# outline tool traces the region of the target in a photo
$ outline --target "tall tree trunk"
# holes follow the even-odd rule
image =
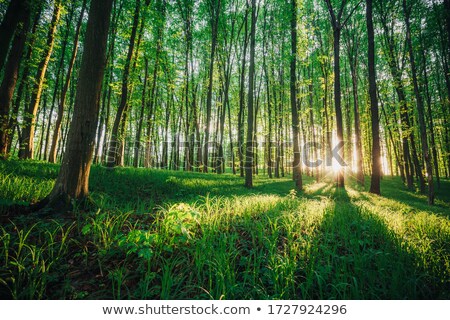
[[[30,19],[31,11],[27,4],[25,4],[18,14],[18,19],[20,25],[16,32],[12,45],[8,60],[6,64],[4,76],[0,88],[0,157],[6,157],[8,148],[8,131],[12,129],[9,126],[9,119],[10,107],[18,77],[19,69],[25,45],[28,31],[30,24]]]
[[[203,172],[208,172],[209,161],[208,158],[209,143],[210,133],[210,128],[212,105],[212,94],[213,86],[214,66],[215,54],[217,43],[219,20],[220,11],[221,5],[221,0],[210,1],[211,21],[211,28],[212,32],[211,45],[210,61],[209,72],[208,89],[207,96],[206,113],[205,136],[204,146],[203,163]]]
[[[363,162],[362,141],[361,134],[360,115],[359,108],[358,85],[357,66],[356,57],[349,55],[352,81],[353,93],[353,107],[354,115],[355,137],[356,160],[357,180],[360,185],[364,186],[364,175]]]
[[[151,150],[152,146],[151,142],[153,125],[152,122],[154,116],[155,100],[156,99],[155,95],[158,78],[159,63],[162,48],[163,34],[162,25],[158,32],[158,39],[156,51],[155,61],[152,78],[152,81],[150,89],[150,94],[148,102],[148,111],[146,127],[147,127],[147,133],[145,151],[144,167],[149,168],[151,165]]]
[[[415,60],[411,37],[410,14],[411,8],[408,8],[406,0],[402,0],[402,4],[405,17],[406,31],[406,38],[408,49],[412,75],[413,81],[414,93],[416,100],[417,109],[418,113],[420,134],[421,139],[422,151],[425,163],[427,173],[428,187],[428,203],[433,206],[434,203],[434,196],[433,173],[430,154],[428,144],[427,133],[425,121],[424,108],[423,98],[420,92],[417,76],[417,73]]]
[[[61,50],[60,58],[56,73],[56,79],[54,87],[53,96],[49,116],[48,126],[47,126],[45,142],[44,153],[44,159],[48,160],[47,159],[48,146],[49,142],[52,119],[54,108],[56,102],[57,94],[58,93],[61,74],[64,66],[65,54],[68,42],[70,32],[72,25],[72,20],[75,8],[74,2],[72,3],[66,23],[66,29]]]
[[[336,161],[341,162],[344,158],[344,147],[343,128],[343,124],[341,102],[341,93],[340,70],[340,47],[341,27],[342,29],[341,20],[342,12],[346,2],[343,1],[337,17],[336,16],[330,0],[326,0],[330,17],[333,33],[334,62],[334,97],[337,139],[338,155],[341,158]],[[339,163],[336,177],[337,187],[340,188],[344,188],[344,176],[343,163]]]
[[[372,173],[370,191],[372,193],[380,195],[381,163],[380,134],[379,131],[379,115],[377,94],[376,81],[375,54],[375,48],[374,33],[372,0],[366,0],[366,18],[368,37],[368,69],[369,87],[372,133]]]
[[[9,4],[1,24],[0,25],[0,72],[1,72],[6,61],[12,38],[13,39],[17,26],[21,20],[23,15],[24,10],[30,10],[25,8],[28,5],[26,0],[11,0]]]
[[[269,178],[272,178],[273,174],[272,173],[272,143],[271,145],[272,139],[272,117],[271,94],[270,77],[269,73],[266,58],[267,54],[267,46],[268,48],[266,33],[267,35],[267,3],[264,12],[264,26],[263,31],[264,35],[263,40],[263,65],[265,81],[266,89],[266,95],[267,103],[266,101],[267,111],[267,134],[265,139],[266,143],[265,149],[267,154],[266,158],[267,162],[267,169]]]
[[[9,154],[11,150],[12,141],[14,136],[15,131],[18,126],[18,116],[23,94],[27,87],[31,64],[31,59],[33,52],[34,45],[36,38],[36,33],[43,8],[41,3],[37,8],[35,13],[33,25],[30,32],[27,43],[27,54],[23,60],[25,65],[22,72],[22,76],[16,95],[10,117],[8,127],[10,129],[7,136],[7,153]],[[21,137],[17,140],[20,141]]]
[[[66,101],[67,93],[69,89],[71,77],[78,51],[78,46],[80,34],[84,13],[86,6],[86,0],[83,0],[81,12],[77,24],[73,44],[72,54],[69,62],[66,76],[64,85],[61,92],[61,95],[58,107],[57,118],[55,124],[49,156],[49,162],[54,163],[56,162],[57,146],[58,145],[62,122],[64,113],[64,109]]]
[[[311,132],[313,151],[310,155],[310,156],[314,155],[314,160],[316,163],[318,160],[317,144],[316,133],[316,128],[314,118],[314,102],[313,98],[314,94],[314,86],[313,71],[314,69],[312,65],[311,66],[308,70],[308,74],[310,81],[308,90],[309,92],[309,118],[310,122]],[[315,171],[314,175],[317,183],[320,179],[319,168],[318,162],[313,166],[315,167]]]
[[[42,155],[43,143],[45,127],[45,122],[47,110],[48,102],[48,91],[44,92],[42,108],[41,109],[40,108],[36,117],[36,128],[40,128],[40,133],[38,137],[38,144],[37,159],[42,160]],[[40,112],[42,115],[42,122],[39,127],[39,116]]]
[[[408,107],[406,99],[406,94],[404,89],[398,64],[394,41],[389,32],[387,20],[387,13],[383,11],[383,6],[380,5],[378,8],[381,14],[381,20],[387,48],[388,63],[391,75],[394,81],[394,88],[399,100],[400,108],[401,134],[405,173],[408,189],[413,190],[413,173],[414,169],[411,165],[410,142],[413,145],[415,141],[410,129],[410,122],[408,112]]]
[[[125,63],[122,80],[121,94],[121,98],[115,118],[110,141],[107,160],[107,166],[111,168],[115,166],[118,162],[121,163],[121,154],[120,150],[123,150],[124,138],[123,136],[124,132],[119,132],[122,127],[123,129],[123,118],[127,111],[129,77],[136,39],[137,31],[139,23],[140,11],[140,0],[136,0],[135,10],[134,12],[133,23],[127,56]]]
[[[248,6],[244,18],[244,38],[242,58],[241,66],[240,81],[239,102],[238,125],[238,151],[240,166],[240,176],[244,178],[244,132],[244,119],[245,97],[245,82],[246,60],[248,41]]]
[[[338,27],[334,29],[333,33],[334,47],[334,97],[337,135],[337,143],[340,147],[338,154],[340,158],[339,160],[344,159],[344,147],[343,128],[343,124],[341,102],[341,94],[340,71],[340,43],[341,29]],[[340,189],[344,187],[344,169],[340,163],[337,172],[337,185]]]
[[[227,71],[224,67],[223,73],[224,73],[224,81],[223,85],[224,89],[223,96],[223,102],[220,107],[220,111],[218,115],[219,127],[219,138],[218,136],[219,141],[215,144],[218,148],[218,158],[216,171],[219,175],[225,172],[225,163],[224,150],[223,146],[224,140],[225,122],[228,100],[229,80],[229,76]]]
[[[351,112],[351,100],[349,92],[350,92],[349,88],[348,79],[347,73],[348,73],[346,63],[344,67],[345,72],[344,76],[345,90],[345,96],[346,96],[344,109],[345,111],[345,127],[346,125],[345,132],[346,134],[345,139],[346,143],[345,154],[346,157],[345,160],[349,168],[348,169],[350,172],[353,167],[353,160],[352,139],[352,135]]]
[[[420,39],[421,37],[422,57],[422,63],[424,84],[427,102],[427,110],[428,120],[430,132],[430,148],[432,152],[432,158],[435,170],[436,177],[438,189],[440,188],[440,181],[439,164],[438,153],[437,155],[436,136],[434,127],[433,115],[431,107],[432,103],[431,99],[429,79],[428,75],[427,68],[426,50],[423,43],[423,38],[421,34]]]
[[[388,132],[389,137],[395,157],[396,162],[398,167],[400,171],[400,175],[402,179],[404,183],[406,178],[405,176],[404,169],[404,165],[401,158],[400,157],[398,150],[397,144],[395,143],[390,125],[389,119],[388,119],[383,101],[379,96],[379,91],[378,94],[378,100],[380,101],[381,105],[382,115],[384,116],[385,120],[385,127]],[[398,174],[398,169],[397,172]]]
[[[231,116],[231,105],[228,98],[227,109],[228,113],[229,133],[230,146],[231,160],[232,171],[233,175],[236,175],[235,156],[234,146],[233,139],[232,123]]]
[[[88,196],[88,184],[93,153],[94,149],[99,110],[98,104],[106,62],[107,40],[112,4],[113,0],[92,0],[91,2],[84,44],[84,48],[77,88],[74,112],[71,123],[66,150],[58,177],[54,187],[48,198],[49,205],[54,208],[66,208],[70,205],[72,200],[82,200]]]
[[[47,36],[46,44],[37,70],[36,81],[33,88],[30,104],[26,110],[27,115],[24,120],[24,128],[23,128],[21,145],[19,153],[19,157],[22,159],[32,159],[34,151],[34,138],[35,132],[36,116],[39,106],[41,97],[43,90],[45,77],[48,65],[53,49],[57,26],[60,18],[62,7],[61,0],[55,0],[54,8],[52,18]]]
[[[291,9],[292,13],[291,20],[291,51],[290,74],[290,97],[292,120],[293,148],[294,152],[293,169],[293,177],[297,190],[302,190],[303,186],[301,164],[301,157],[299,141],[300,128],[299,127],[299,119],[297,97],[297,79],[296,75],[297,61],[297,4],[296,0],[291,0]]]
[[[345,156],[344,151],[345,144],[343,136],[343,124],[341,102],[340,64],[340,43],[341,31],[353,13],[359,6],[360,2],[358,2],[354,8],[350,11],[344,21],[342,21],[342,17],[347,1],[341,1],[341,5],[338,14],[336,15],[332,6],[331,0],[325,0],[329,12],[333,33],[334,55],[334,96],[337,136],[337,144],[334,148],[338,148],[337,159],[338,164],[337,177],[337,186],[340,188],[344,188],[344,166],[346,166],[343,160]]]
[[[134,154],[133,165],[135,168],[139,167],[139,153],[141,145],[141,137],[144,115],[144,114],[146,103],[146,92],[147,88],[148,72],[148,60],[146,57],[145,61],[145,65],[144,80],[142,92],[141,108],[138,121],[138,125],[136,133],[134,150]]]
[[[254,145],[253,141],[254,133],[254,94],[255,66],[255,59],[256,25],[256,10],[257,12],[256,4],[256,0],[251,0],[251,8],[252,12],[251,19],[250,44],[250,54],[249,77],[248,99],[247,126],[247,137],[246,146],[245,169],[245,185],[248,189],[253,187],[253,176],[254,154],[253,149]]]

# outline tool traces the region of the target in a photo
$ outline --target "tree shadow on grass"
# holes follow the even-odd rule
[[[290,236],[286,228],[289,224],[283,220],[283,214],[290,209],[289,201],[270,200],[265,204],[247,204],[239,209],[227,207],[220,210],[220,204],[209,209],[215,217],[199,225],[197,230],[191,230],[195,235],[190,240],[186,239],[170,248],[160,248],[161,252],[156,252],[152,261],[154,276],[152,281],[149,285],[150,291],[142,291],[137,288],[127,287],[134,284],[125,281],[123,290],[132,294],[126,298],[151,299],[254,299],[289,298],[295,297],[295,283],[291,281],[297,261],[282,261],[282,249],[286,246],[285,239]],[[132,270],[143,270],[138,266],[144,261],[138,258],[133,260],[134,266],[129,266],[130,276],[142,278],[135,283],[145,282],[146,273],[138,274]],[[280,266],[291,265],[292,270],[281,270]],[[181,234],[175,236],[175,243],[182,238]],[[287,283],[291,284],[288,289]]]
[[[431,206],[428,203],[426,194],[421,194],[420,192],[408,190],[399,177],[385,176],[381,182],[381,198],[377,199],[373,198],[369,194],[361,192],[359,197],[374,204],[380,202],[379,204],[383,205],[383,201],[387,199],[392,201],[389,205],[396,207],[403,206],[402,211],[410,213],[415,213],[422,211],[435,214],[444,217],[450,218],[450,180],[446,179],[441,179],[441,188],[438,189],[435,184],[435,205]],[[355,179],[349,179],[348,183],[352,188],[356,189],[357,185]],[[366,177],[366,191],[368,191],[367,185],[368,187],[370,184],[370,177]],[[384,206],[388,204],[388,202],[384,202]]]
[[[182,202],[192,204],[208,196],[212,197],[231,198],[244,196],[265,195],[270,195],[283,197],[289,194],[294,188],[294,183],[289,178],[273,179],[262,176],[254,176],[254,187],[250,189],[244,187],[244,182],[241,177],[230,174],[208,174],[188,172],[177,172],[161,170],[137,170],[126,168],[109,172],[98,167],[91,176],[90,186],[94,198],[102,197],[119,207],[128,206],[130,210],[136,209],[136,204],[142,204],[143,208],[136,211],[148,210],[160,205],[171,205]],[[304,184],[312,183],[313,179],[309,177],[304,177]]]
[[[328,211],[320,227],[320,233],[314,240],[313,265],[310,270],[315,276],[314,283],[304,290],[309,298],[332,299],[424,299],[449,298],[448,283],[444,279],[438,278],[430,269],[426,269],[420,265],[421,257],[401,238],[390,229],[386,225],[377,214],[355,204],[346,191],[338,189],[334,194],[334,210]]]
[[[435,205],[433,206],[428,205],[426,194],[420,194],[420,193],[408,190],[403,184],[400,178],[396,177],[384,177],[382,184],[382,196],[389,199],[402,203],[409,206],[416,211],[428,211],[449,218],[450,216],[450,180],[441,179],[441,187],[439,190],[435,185]]]

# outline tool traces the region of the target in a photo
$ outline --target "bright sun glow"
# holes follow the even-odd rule
[[[334,158],[332,164],[332,169],[334,173],[337,173],[342,170],[342,167]]]

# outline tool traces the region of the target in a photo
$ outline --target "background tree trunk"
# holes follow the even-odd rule
[[[247,117],[247,133],[245,165],[245,185],[248,189],[253,187],[253,168],[254,162],[253,141],[254,133],[253,135],[254,125],[254,88],[255,64],[256,20],[257,20],[256,13],[257,10],[256,5],[256,0],[252,0],[251,5],[252,14],[251,19],[250,44],[250,55],[249,76],[248,103],[247,110],[248,108]]]
[[[293,177],[297,190],[301,191],[303,187],[302,178],[300,146],[299,143],[299,134],[300,134],[297,98],[297,79],[296,75],[297,61],[297,4],[296,0],[291,0],[291,51],[290,74],[290,96],[292,120],[293,148],[294,152],[293,169]]]
[[[82,22],[85,9],[86,5],[86,0],[83,0],[82,8],[75,32],[75,36],[73,41],[73,45],[72,54],[69,62],[68,67],[67,73],[64,85],[62,90],[57,113],[57,118],[55,124],[49,156],[49,162],[54,163],[56,162],[57,149],[63,116],[67,93],[69,88],[70,82],[71,77],[78,51],[78,45],[79,41]]]
[[[375,47],[374,36],[372,0],[366,0],[366,15],[368,38],[368,66],[369,88],[370,102],[371,118],[372,140],[372,171],[370,192],[376,194],[380,195],[381,163],[381,157],[379,125],[379,115],[377,94],[376,79],[375,56]]]
[[[9,119],[10,107],[17,82],[20,64],[26,41],[28,31],[30,24],[31,9],[25,4],[18,13],[19,27],[14,38],[8,60],[6,65],[3,79],[0,88],[0,157],[7,157],[8,145],[8,131],[12,129],[9,126]]]
[[[34,151],[34,139],[35,133],[36,115],[38,110],[43,89],[44,82],[47,69],[53,49],[56,32],[62,8],[61,0],[55,0],[54,8],[52,18],[47,36],[46,45],[42,55],[42,57],[37,70],[36,81],[32,91],[31,101],[26,111],[23,128],[21,145],[19,155],[20,159],[32,159]]]

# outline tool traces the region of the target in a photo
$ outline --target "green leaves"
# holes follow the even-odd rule
[[[153,234],[147,231],[139,230],[134,230],[125,235],[122,234],[117,237],[117,242],[119,247],[125,249],[127,256],[134,253],[145,260],[150,260],[153,256],[154,252],[152,248],[156,246],[160,243],[158,234]]]
[[[180,203],[169,208],[164,217],[164,225],[168,233],[173,235],[176,241],[186,242],[194,236],[195,232],[194,228],[199,225],[200,213],[189,205],[184,203]]]

